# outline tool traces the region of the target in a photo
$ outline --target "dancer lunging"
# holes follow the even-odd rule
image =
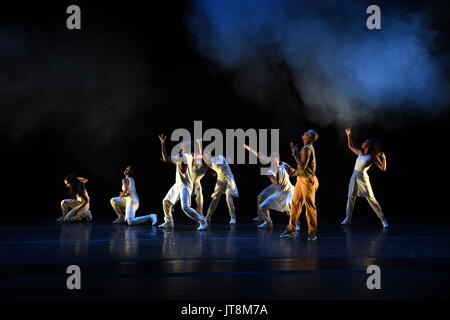
[[[134,178],[134,169],[132,166],[128,166],[124,172],[124,179],[122,179],[122,191],[119,196],[120,197],[115,197],[110,200],[111,205],[118,217],[113,223],[126,223],[129,225],[135,225],[144,223],[150,220],[154,226],[157,222],[157,218],[156,214],[152,214],[139,217],[135,217],[135,214],[139,207],[139,200],[138,195],[136,189]]]
[[[308,227],[308,240],[317,240],[317,212],[315,202],[315,194],[318,188],[319,183],[315,174],[316,168],[316,158],[313,143],[317,141],[319,135],[313,130],[307,130],[302,136],[302,140],[304,145],[299,153],[297,145],[291,142],[291,150],[297,165],[297,180],[294,191],[291,207],[291,212],[289,224],[285,232],[281,234],[281,237],[291,237],[296,235],[296,227],[298,223],[303,206],[306,206],[306,219]]]
[[[270,163],[278,169],[274,172],[270,171],[268,177],[272,184],[263,190],[257,197],[258,215],[259,221],[265,221],[257,228],[272,228],[273,224],[270,215],[270,209],[282,212],[286,212],[290,217],[290,208],[294,187],[291,183],[289,178],[290,174],[296,176],[296,171],[287,164],[283,162],[280,162],[280,157],[278,153],[273,153],[270,158],[262,153],[258,152],[244,143],[244,148],[248,150],[261,159],[263,162]],[[296,229],[299,229],[297,225]]]
[[[212,200],[208,209],[207,214],[207,218],[210,222],[212,216],[216,209],[221,197],[225,194],[227,206],[228,206],[230,218],[229,224],[236,224],[236,219],[235,208],[233,200],[233,197],[238,197],[238,190],[232,173],[228,163],[223,155],[220,155],[212,157],[206,150],[203,154],[205,161],[214,171],[217,175],[217,179],[214,191],[211,196]]]
[[[68,223],[72,222],[83,221],[92,222],[92,215],[89,209],[90,199],[87,192],[85,185],[88,180],[84,178],[79,177],[75,174],[71,174],[65,178],[64,182],[70,193],[71,199],[66,199],[61,202],[62,216],[56,220],[59,222],[64,222]]]
[[[348,192],[348,197],[346,213],[346,218],[342,221],[341,225],[347,225],[351,223],[352,215],[355,203],[356,197],[365,197],[379,219],[381,220],[383,227],[388,227],[389,225],[384,215],[382,210],[373,193],[368,174],[367,172],[373,163],[382,171],[386,171],[386,155],[382,152],[377,152],[376,148],[376,144],[374,140],[368,139],[364,141],[360,148],[354,147],[351,136],[351,129],[346,129],[347,139],[349,149],[358,156],[355,165],[353,173],[351,177]]]
[[[184,143],[180,151],[180,153],[172,157],[169,157],[165,149],[165,144],[166,136],[160,135],[159,137],[161,145],[162,159],[164,162],[176,164],[176,181],[163,200],[164,220],[165,222],[158,227],[162,228],[169,227],[173,227],[173,212],[174,206],[178,200],[180,200],[182,209],[186,215],[200,224],[197,230],[203,230],[207,228],[207,219],[204,217],[191,207],[191,196],[193,187],[192,168],[194,158],[190,151],[190,147],[189,143]]]

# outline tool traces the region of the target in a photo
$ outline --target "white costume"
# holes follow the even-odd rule
[[[356,197],[365,197],[376,214],[380,219],[384,220],[384,215],[380,206],[374,196],[370,182],[367,172],[373,163],[373,157],[369,154],[365,155],[361,152],[358,156],[355,165],[353,173],[350,180],[348,192],[347,213],[347,217],[350,221],[353,211]]]
[[[226,160],[223,156],[215,156],[211,161],[211,167],[217,174],[217,179],[214,191],[212,195],[212,201],[209,207],[207,215],[210,218],[216,209],[222,195],[225,194],[231,220],[230,221],[231,224],[235,223],[236,218],[235,215],[235,209],[232,197],[238,197],[238,190],[235,182],[234,177],[228,164]]]
[[[182,209],[188,217],[200,223],[204,223],[206,219],[190,206],[191,204],[191,196],[193,187],[192,166],[193,158],[191,154],[183,153],[175,157],[172,157],[172,161],[176,166],[176,181],[163,200],[163,208],[165,217],[164,218],[166,223],[173,225],[173,218],[172,214],[174,205],[180,200]],[[186,164],[186,171],[183,173],[179,165],[181,162]]]
[[[125,222],[130,225],[134,225],[144,223],[151,219],[153,220],[152,224],[156,224],[156,215],[152,214],[135,218],[135,214],[139,207],[139,200],[135,185],[135,181],[132,177],[128,177],[123,180],[128,182],[128,187],[126,188],[124,182],[122,185],[122,190],[124,193],[124,197],[115,197],[110,200],[111,205],[113,209],[118,216],[118,218],[114,223],[121,223]]]
[[[81,221],[84,219],[89,222],[92,221],[92,217],[91,212],[89,209],[89,198],[88,194],[86,190],[82,191],[88,200],[87,204],[79,210],[78,209],[82,206],[83,200],[82,196],[77,194],[75,199],[66,199],[61,201],[61,209],[63,214],[62,218],[56,221],[71,222],[76,222]]]
[[[269,210],[275,210],[281,212],[286,212],[290,215],[290,208],[294,187],[290,181],[288,172],[287,171],[285,163],[281,163],[278,168],[277,173],[271,172],[274,178],[276,178],[278,182],[277,184],[273,184],[262,191],[258,196],[258,212],[259,216],[265,220],[265,222],[271,224],[272,222],[270,216]]]
[[[195,196],[197,207],[196,206],[196,211],[201,214],[203,214],[203,196],[202,189],[201,180],[206,173],[208,169],[208,165],[203,162],[202,162],[198,164],[193,163],[192,170],[193,192],[193,196]]]

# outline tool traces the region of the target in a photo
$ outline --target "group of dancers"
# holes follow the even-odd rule
[[[174,226],[173,213],[176,203],[180,201],[182,211],[189,217],[198,223],[197,230],[206,230],[222,196],[225,195],[230,217],[229,224],[236,224],[236,217],[233,199],[239,196],[237,186],[229,164],[223,155],[212,156],[208,151],[202,149],[201,140],[196,140],[199,152],[192,154],[190,141],[183,143],[178,153],[169,156],[166,151],[166,136],[160,135],[162,162],[176,164],[175,182],[162,201],[164,216],[164,222],[157,227],[162,228],[170,228]],[[266,163],[272,163],[268,176],[270,183],[257,197],[257,216],[252,220],[260,222],[257,228],[268,229],[273,227],[270,210],[285,212],[289,217],[289,224],[280,237],[295,237],[300,230],[299,219],[304,206],[309,240],[317,240],[317,211],[315,203],[315,194],[319,185],[316,175],[316,157],[313,145],[319,138],[315,130],[307,130],[301,137],[303,145],[300,149],[297,144],[291,142],[290,147],[296,164],[295,168],[281,161],[279,153],[272,153],[270,156],[260,153],[244,143],[243,147]],[[353,145],[350,129],[346,129],[348,147],[358,157],[349,184],[346,216],[341,225],[350,225],[356,197],[365,197],[385,228],[389,226],[381,208],[373,193],[367,172],[373,163],[382,171],[386,171],[386,157],[384,153],[377,150],[376,142],[371,139],[365,140],[359,149]],[[112,222],[116,224],[123,223],[134,225],[149,222],[153,225],[157,225],[157,214],[151,214],[139,217],[134,216],[139,207],[139,200],[134,179],[134,168],[130,165],[125,169],[120,195],[109,200],[117,218]],[[57,221],[67,223],[81,221],[92,222],[92,214],[89,208],[90,200],[85,184],[89,181],[72,173],[64,181],[72,197],[61,202],[62,215]],[[203,196],[201,180],[210,167],[217,178],[216,184],[206,216],[203,213]],[[290,180],[291,176],[298,177],[294,187]],[[196,202],[196,210],[191,205],[192,196]]]

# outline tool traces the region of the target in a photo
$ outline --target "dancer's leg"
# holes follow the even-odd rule
[[[318,181],[316,177],[309,179],[303,179],[303,187],[305,199],[306,217],[307,222],[308,226],[308,234],[317,234],[317,211],[315,203],[315,194],[317,190],[318,186]]]
[[[203,204],[204,200],[203,196],[202,189],[201,185],[198,185],[194,187],[195,198],[196,202],[196,211],[202,215],[203,215]]]
[[[233,199],[232,192],[231,191],[227,191],[226,194],[226,200],[229,211],[230,219],[230,224],[235,224],[236,222],[235,208]]]
[[[290,211],[291,213],[288,226],[287,229],[292,232],[295,231],[297,225],[299,220],[301,211],[303,206],[304,200],[300,178],[297,178],[297,180],[294,191]]]
[[[125,222],[125,218],[126,200],[122,197],[115,197],[110,200],[110,202],[112,207],[114,211],[117,215],[118,216],[117,219],[112,223],[121,223]]]
[[[164,199],[162,203],[163,207],[164,215],[164,219],[165,223],[159,226],[161,226],[162,227],[166,225],[170,225],[173,226],[173,215],[172,215],[174,208],[173,209],[174,205],[169,201],[170,200]]]
[[[366,197],[367,200],[379,219],[380,219],[384,227],[388,227],[389,226],[382,210],[381,207],[373,195],[368,195],[370,196]]]
[[[351,223],[352,216],[355,204],[356,196],[348,196],[346,210],[346,218],[342,221],[341,225],[346,225]]]

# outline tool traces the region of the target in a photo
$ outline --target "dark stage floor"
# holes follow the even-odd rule
[[[279,236],[285,226],[280,224],[271,231],[258,231],[253,223],[241,223],[234,227],[219,223],[212,224],[209,230],[202,232],[195,231],[193,224],[187,221],[177,225],[172,232],[164,232],[152,226],[119,226],[96,220],[93,224],[59,225],[51,223],[44,225],[12,225],[0,227],[0,299],[64,299],[69,298],[92,299],[257,299],[391,299],[448,298],[450,283],[450,224],[441,224],[422,226],[405,221],[393,223],[390,229],[384,230],[377,224],[357,224],[347,229],[335,224],[321,224],[318,242],[307,242],[304,230],[299,238],[282,240]],[[70,291],[66,287],[66,267],[72,264],[80,265],[82,275],[82,289]],[[381,268],[381,290],[368,290],[366,268],[373,263]]]

